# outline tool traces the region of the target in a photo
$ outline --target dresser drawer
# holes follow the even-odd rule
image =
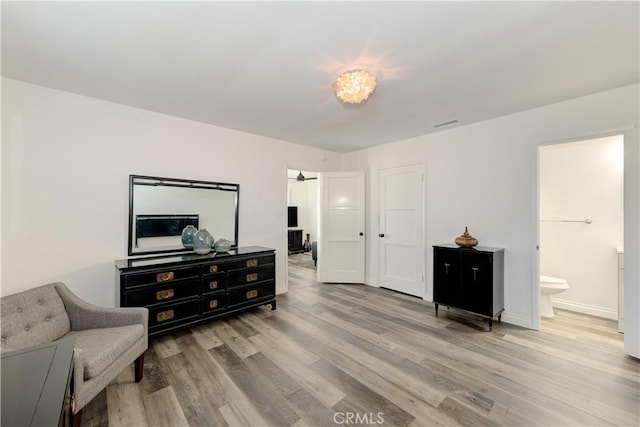
[[[227,304],[229,308],[250,304],[254,302],[275,297],[275,288],[274,281],[271,280],[253,285],[240,286],[229,290],[227,296]]]
[[[224,273],[226,270],[226,263],[222,262],[217,262],[213,263],[208,263],[201,266],[201,274],[204,275],[220,273]]]
[[[211,294],[207,295],[202,298],[202,311],[203,315],[213,314],[222,311],[226,310],[226,302],[227,298],[225,293],[219,293],[215,294]]]
[[[122,282],[125,287],[130,287],[161,283],[167,283],[178,280],[189,278],[198,277],[200,272],[199,266],[190,266],[186,267],[181,267],[161,269],[139,273],[131,273],[122,276]]]
[[[257,267],[268,265],[273,265],[275,261],[275,256],[270,254],[271,255],[264,255],[240,259],[242,260],[230,261],[228,264],[228,270],[230,271],[248,268],[252,268]]]
[[[164,303],[199,295],[200,283],[198,279],[187,279],[185,280],[175,281],[158,285],[136,288],[126,292],[126,306],[149,306],[161,303]]]
[[[202,292],[203,294],[225,290],[227,286],[227,278],[225,274],[221,273],[222,274],[209,275],[202,277]]]
[[[188,320],[199,317],[200,313],[200,302],[197,298],[192,300],[159,306],[149,309],[149,329],[151,333],[155,330],[167,327],[167,325],[175,324],[188,321]]]
[[[229,287],[264,281],[274,279],[274,270],[273,265],[264,267],[245,269],[243,270],[231,271],[228,276],[228,283]]]

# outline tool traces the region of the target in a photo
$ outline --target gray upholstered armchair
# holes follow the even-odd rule
[[[1,298],[1,329],[0,352],[16,350],[56,340],[65,337],[73,337],[75,341],[72,392],[74,397],[73,414],[73,424],[79,427],[81,410],[88,403],[130,364],[135,362],[135,382],[142,380],[144,353],[148,345],[148,310],[144,308],[105,308],[92,305],[75,296],[64,284],[57,282]]]

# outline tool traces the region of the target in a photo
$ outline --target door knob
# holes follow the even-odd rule
[[[386,234],[383,233],[379,234],[379,237],[383,238],[385,235]]]

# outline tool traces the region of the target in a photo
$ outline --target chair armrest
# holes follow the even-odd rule
[[[82,389],[82,385],[84,382],[84,357],[82,349],[75,348],[73,355],[73,393],[76,394]]]
[[[145,330],[144,333],[148,334],[148,310],[145,308],[114,308],[100,307],[89,303],[81,299],[74,294],[62,283],[57,283],[55,286],[64,304],[71,323],[71,330],[81,330],[122,326],[137,324],[142,324]]]

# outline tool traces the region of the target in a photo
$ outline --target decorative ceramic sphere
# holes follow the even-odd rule
[[[231,246],[231,242],[226,239],[222,238],[218,240],[217,240],[214,245],[214,250],[217,252],[226,252],[230,250]]]
[[[183,229],[182,233],[181,238],[182,243],[185,248],[193,248],[193,240],[195,233],[196,235],[197,229],[192,225],[188,225]]]
[[[458,246],[466,248],[470,248],[475,246],[478,245],[478,240],[470,235],[468,232],[468,228],[466,226],[463,234],[455,239],[455,242]]]
[[[214,243],[214,237],[204,228],[197,231],[194,236],[193,241],[193,248],[196,254],[201,254],[199,255],[207,254],[210,252]]]

